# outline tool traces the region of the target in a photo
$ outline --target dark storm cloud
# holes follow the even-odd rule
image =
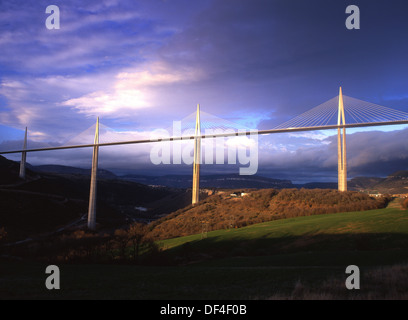
[[[246,108],[253,108],[264,113],[265,120],[258,125],[260,129],[270,128],[337,95],[339,86],[342,85],[346,94],[377,103],[388,92],[400,91],[408,92],[402,85],[407,69],[405,57],[408,52],[408,46],[403,34],[408,26],[408,22],[404,13],[405,3],[401,1],[385,2],[362,1],[358,3],[362,13],[362,29],[357,31],[347,30],[344,25],[345,17],[345,4],[341,1],[231,1],[215,2],[212,7],[202,13],[181,33],[175,36],[162,50],[164,57],[175,63],[203,64],[212,74],[211,83],[204,84],[210,93],[216,85],[224,89],[227,94],[210,104],[214,107],[223,103],[222,111],[226,113],[238,109],[245,113]]]
[[[380,131],[358,132],[347,135],[348,178],[359,176],[371,176],[384,177],[398,170],[408,170],[408,145],[406,137],[408,133],[408,129],[393,131],[386,132]],[[313,181],[336,181],[337,177],[337,136],[331,136],[322,140],[322,144],[318,144],[314,146],[302,146],[298,149],[294,151],[285,151],[269,150],[261,151],[259,174],[280,178],[292,179],[298,182]]]
[[[8,26],[1,36],[5,51],[2,56],[4,66],[3,74],[19,72],[24,76],[23,66],[36,74],[35,82],[47,80],[40,96],[33,101],[31,97],[39,88],[29,80],[22,83],[31,96],[19,100],[7,92],[3,93],[10,101],[12,108],[20,112],[23,104],[34,107],[31,115],[41,113],[40,101],[45,112],[61,117],[80,118],[74,105],[68,110],[73,115],[62,114],[59,103],[81,97],[89,99],[89,94],[111,94],[112,100],[118,97],[110,92],[115,83],[115,76],[120,72],[133,69],[143,61],[159,62],[174,66],[169,72],[189,68],[203,70],[203,76],[176,83],[157,86],[154,91],[159,99],[150,102],[155,111],[145,110],[138,115],[144,120],[137,126],[149,126],[160,120],[154,117],[160,107],[165,118],[175,114],[179,117],[189,114],[195,104],[200,101],[210,113],[217,111],[220,116],[228,117],[232,114],[261,121],[258,128],[263,129],[272,127],[337,95],[339,85],[343,85],[346,94],[377,103],[383,97],[407,92],[402,80],[407,72],[407,43],[404,39],[408,23],[404,13],[405,3],[401,1],[358,1],[362,15],[361,30],[351,31],[345,28],[345,3],[341,1],[312,0],[268,1],[255,0],[197,1],[193,3],[186,1],[157,2],[112,1],[89,2],[65,1],[60,3],[64,23],[59,33],[50,34],[44,27],[44,2],[13,4],[7,1],[2,4],[2,15]],[[11,112],[6,122],[15,123],[21,120]],[[118,109],[115,118],[129,118],[129,112],[124,115]]]

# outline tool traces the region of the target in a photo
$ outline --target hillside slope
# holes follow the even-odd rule
[[[408,171],[398,171],[391,174],[385,178],[371,177],[356,177],[350,180],[348,184],[349,189],[354,190],[363,190],[369,193],[394,194],[404,194],[408,193]]]
[[[0,228],[5,227],[8,234],[8,241],[14,241],[21,240],[39,233],[49,232],[82,218],[82,224],[86,223],[86,216],[88,208],[90,181],[90,177],[79,173],[73,174],[70,168],[63,174],[40,173],[27,169],[27,180],[22,180],[18,177],[19,167],[18,163],[0,157]],[[156,219],[160,216],[169,213],[186,205],[186,199],[190,196],[183,190],[164,188],[154,188],[133,182],[116,179],[107,179],[99,178],[98,184],[97,223],[102,227],[112,228],[136,220],[142,221]],[[148,209],[140,212],[140,207]]]
[[[165,240],[161,243],[170,256],[182,255],[188,249],[191,261],[196,252],[196,256],[206,257],[267,256],[271,255],[300,253],[299,259],[290,262],[275,260],[274,265],[288,264],[311,265],[318,263],[322,265],[345,264],[347,260],[346,255],[339,255],[338,252],[347,252],[348,256],[351,252],[355,263],[363,264],[379,264],[401,262],[408,259],[408,253],[405,248],[408,243],[408,211],[397,209],[381,209],[358,212],[350,212],[304,217],[300,217],[261,223],[237,229],[211,231],[207,233],[205,239],[199,234]],[[322,257],[330,256],[332,258],[311,262],[303,254],[316,252],[315,259],[320,251]],[[363,255],[359,257],[356,251],[372,251],[372,255]],[[389,254],[378,255],[378,251],[388,250]],[[404,256],[399,256],[398,250],[404,250]],[[367,260],[367,256],[377,261]],[[391,258],[396,261],[386,261]]]
[[[351,191],[347,192],[340,192],[333,190],[316,189],[312,190],[304,189],[286,189],[280,190],[270,189],[248,191],[241,196],[236,196],[228,192],[215,194],[193,206],[189,206],[179,210],[153,223],[151,234],[156,239],[163,239],[193,234],[213,230],[234,228],[267,221],[295,217],[330,213],[376,209],[385,207],[388,200],[384,198],[373,199],[366,194]]]
[[[255,175],[253,176],[241,176],[238,174],[219,174],[215,175],[200,175],[200,187],[205,188],[276,188],[280,189],[285,188],[291,188],[295,187],[290,180],[283,180],[264,177]],[[192,184],[192,175],[169,175],[153,177],[155,176],[130,175],[121,176],[122,179],[149,185],[158,185],[170,187],[185,188],[191,188]]]

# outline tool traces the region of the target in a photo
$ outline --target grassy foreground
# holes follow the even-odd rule
[[[408,290],[408,212],[394,208],[376,210],[305,217],[274,221],[242,228],[209,232],[203,240],[201,234],[162,241],[164,252],[163,259],[177,260],[184,265],[178,266],[87,265],[59,265],[61,272],[61,291],[47,291],[44,285],[46,265],[34,262],[0,259],[0,299],[220,299],[333,299],[337,298],[370,299],[406,299]],[[344,284],[347,277],[344,270],[351,264],[359,266],[361,273],[361,290],[348,291]]]
[[[214,248],[214,244],[227,246],[234,248],[239,241],[251,246],[251,250],[269,250],[271,245],[278,244],[286,250],[295,249],[306,246],[310,249],[319,237],[326,241],[331,238],[335,239],[340,238],[345,242],[339,243],[318,243],[318,249],[325,247],[332,248],[333,245],[339,248],[357,249],[350,240],[355,241],[359,239],[367,238],[366,246],[371,246],[373,250],[385,247],[389,248],[389,240],[392,240],[393,245],[397,245],[396,240],[405,240],[408,235],[408,212],[394,208],[321,215],[286,219],[263,223],[237,229],[221,230],[213,231],[208,233],[176,238],[163,241],[162,245],[167,249],[173,249],[189,243],[197,245],[201,249]],[[365,244],[356,244],[362,246]]]

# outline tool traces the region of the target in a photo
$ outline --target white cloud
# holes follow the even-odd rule
[[[329,137],[333,135],[333,132],[321,131],[310,131],[306,132],[302,132],[290,133],[289,134],[290,137],[299,138],[304,138],[313,140],[317,140],[322,141]]]
[[[124,110],[134,110],[147,107],[149,106],[147,102],[146,95],[139,90],[135,90],[129,89],[125,90],[115,90],[112,93],[101,91],[94,92],[79,98],[67,100],[61,104],[65,106],[71,106],[80,111],[80,113],[84,113],[88,115],[114,115]]]
[[[67,100],[61,103],[61,105],[71,107],[78,110],[81,113],[94,116],[99,115],[118,117],[126,115],[136,110],[152,107],[159,98],[158,91],[165,86],[181,83],[187,83],[200,80],[204,77],[204,72],[198,69],[189,68],[179,69],[175,69],[171,66],[167,64],[159,62],[153,62],[129,71],[124,71],[117,74],[111,89],[95,91],[77,98]]]

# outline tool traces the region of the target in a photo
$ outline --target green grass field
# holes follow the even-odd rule
[[[367,251],[372,252],[385,251],[384,258],[380,255],[374,254],[372,259],[367,258],[367,262],[363,259],[360,263],[368,263],[370,266],[374,263],[382,264],[387,262],[395,251],[406,250],[408,242],[408,212],[393,208],[376,210],[322,215],[273,221],[237,229],[221,230],[210,232],[204,237],[200,234],[163,241],[162,245],[169,254],[190,254],[199,253],[196,257],[203,256],[223,257],[234,256],[273,256],[279,254],[303,254],[310,252],[317,254],[324,252],[348,252],[353,256],[352,252],[361,251]],[[347,263],[346,254],[336,258],[338,263]],[[299,259],[300,264],[304,263],[304,259]],[[338,261],[343,257],[345,261]],[[395,256],[398,260],[399,254]],[[320,263],[324,263],[322,258]]]
[[[276,240],[290,237],[328,235],[376,234],[408,234],[408,212],[394,208],[382,209],[359,212],[354,212],[320,215],[278,220],[254,225],[238,229],[220,230],[208,232],[206,240],[212,239],[216,241],[235,241],[240,240],[249,241],[262,239],[263,240]],[[189,242],[201,240],[202,234],[177,238],[163,241],[163,245],[167,248],[174,248]]]
[[[378,210],[323,215],[280,220],[254,225],[239,229],[221,230],[209,232],[203,240],[201,234],[162,241],[161,245],[164,250],[162,256],[164,260],[180,262],[180,266],[86,265],[59,265],[61,272],[61,291],[49,291],[45,289],[45,264],[0,259],[0,299],[216,299],[321,298],[406,298],[405,293],[408,289],[408,212],[394,208]],[[361,271],[361,290],[351,292],[345,288],[345,267],[352,264],[359,266]]]

